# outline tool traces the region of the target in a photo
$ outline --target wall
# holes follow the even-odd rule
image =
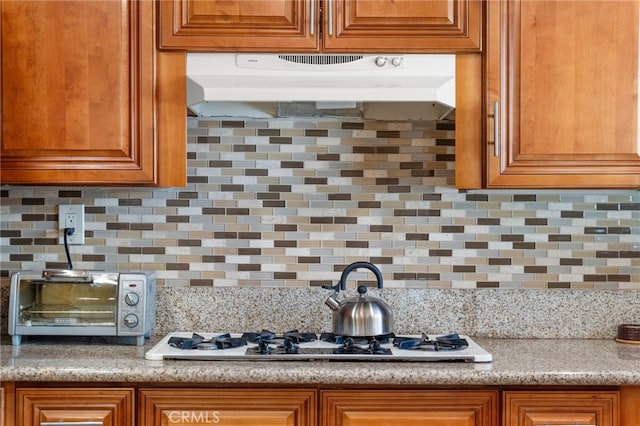
[[[640,191],[461,191],[454,188],[454,131],[452,122],[400,122],[366,121],[355,118],[336,119],[210,120],[190,118],[188,133],[188,187],[160,189],[61,187],[4,187],[0,190],[1,210],[2,278],[17,269],[63,268],[66,264],[63,247],[57,243],[57,204],[82,203],[86,205],[86,245],[70,247],[76,269],[154,270],[162,286],[220,286],[311,287],[335,283],[345,265],[356,260],[370,260],[382,269],[386,287],[437,288],[551,288],[640,289]],[[364,271],[353,276],[371,280]]]

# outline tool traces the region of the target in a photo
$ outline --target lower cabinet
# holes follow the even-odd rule
[[[323,390],[320,394],[321,417],[320,426],[407,426],[418,425],[441,426],[494,426],[498,424],[498,391],[484,391],[414,390]]]
[[[619,393],[614,391],[610,392],[594,392],[590,391],[580,392],[562,392],[554,391],[550,392],[534,391],[504,391],[503,396],[503,426],[532,426],[565,425],[614,426],[620,425],[619,414]]]
[[[97,426],[134,426],[134,416],[135,388],[75,388],[55,387],[34,388],[26,387],[15,389],[16,417],[15,425],[26,426],[50,426],[54,425]]]
[[[0,384],[0,426],[11,425],[15,424],[15,416],[14,418],[15,404],[14,398],[15,394],[14,387],[14,382],[5,382]]]
[[[138,425],[150,426],[183,425],[202,425],[213,424],[223,426],[312,426],[316,424],[316,391],[312,389],[207,389],[152,388],[140,390]]]
[[[173,425],[272,426],[550,426],[640,426],[640,387],[600,388],[579,389],[487,387],[480,389],[428,389],[386,388],[366,389],[357,387],[335,388],[312,386],[298,388],[264,387],[195,388],[157,384],[94,385],[78,383],[28,383],[2,382],[0,386],[0,426],[169,426]]]

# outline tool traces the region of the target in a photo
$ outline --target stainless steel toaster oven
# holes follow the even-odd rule
[[[144,339],[149,337],[155,324],[155,299],[156,285],[154,273],[134,272],[121,273],[90,271],[61,270],[38,273],[29,271],[16,272],[12,274],[9,301],[8,329],[13,345],[21,345],[22,336],[109,336],[134,337],[138,346],[144,344]]]

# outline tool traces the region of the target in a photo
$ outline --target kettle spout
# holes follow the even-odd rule
[[[340,306],[340,302],[338,301],[337,296],[337,292],[325,299],[325,304],[334,311],[338,310]]]
[[[339,300],[338,301],[338,296],[340,289],[340,283],[338,283],[334,286],[326,285],[322,287],[329,290],[333,290],[333,294],[326,299],[325,304],[330,307],[333,311],[337,311],[340,308],[341,304]]]

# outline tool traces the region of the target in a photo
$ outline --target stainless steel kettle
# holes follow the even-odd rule
[[[382,300],[367,296],[367,287],[363,285],[358,287],[359,296],[339,302],[338,298],[339,290],[346,290],[346,283],[349,273],[358,268],[368,269],[376,275],[378,288],[383,288],[383,281],[381,271],[374,265],[367,262],[355,262],[345,268],[339,282],[334,286],[324,286],[335,291],[325,302],[333,311],[333,331],[336,335],[345,336],[377,336],[392,333],[394,322],[392,309]]]

